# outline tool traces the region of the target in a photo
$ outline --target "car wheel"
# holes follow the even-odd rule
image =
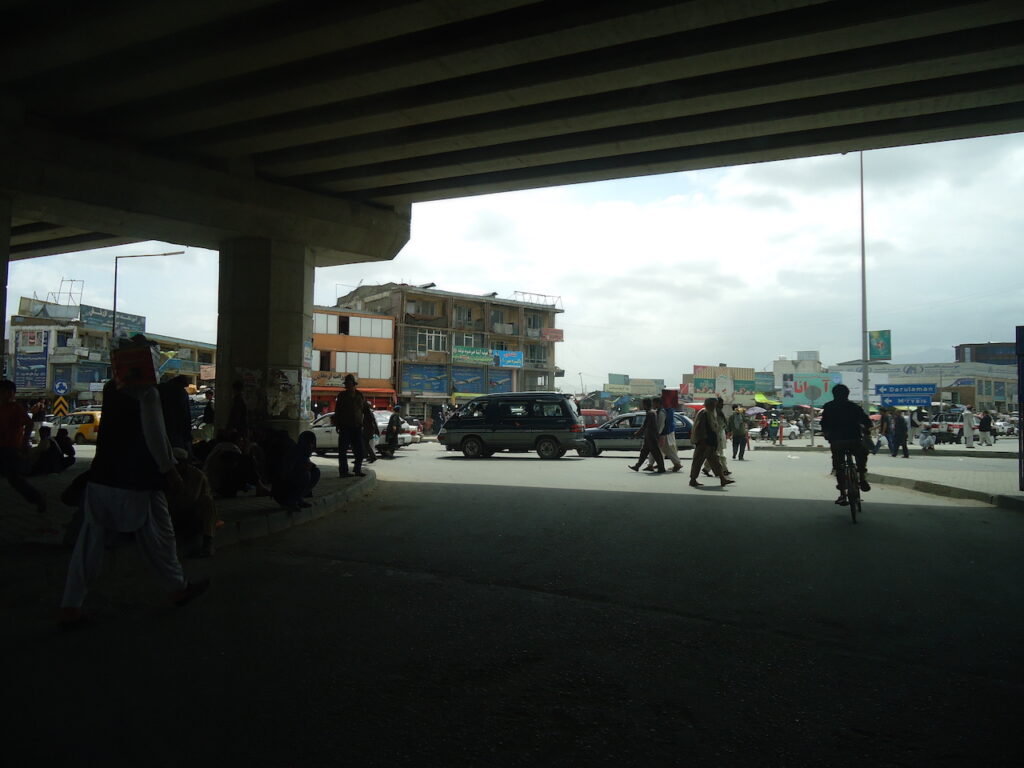
[[[84,445],[86,441],[83,435],[79,433],[75,435],[74,441],[76,445]]]
[[[463,453],[466,458],[479,458],[484,457],[485,451],[482,441],[476,437],[467,437],[462,443],[461,447]]]
[[[553,438],[545,437],[539,439],[536,444],[536,450],[539,457],[543,459],[555,459],[560,458],[561,454],[559,445]]]
[[[597,455],[597,449],[592,440],[586,440],[584,447],[577,449],[577,454],[582,457],[593,457]]]

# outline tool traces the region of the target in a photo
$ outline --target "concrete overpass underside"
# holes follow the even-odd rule
[[[907,0],[874,4],[857,0],[562,0],[380,0],[362,3],[319,0],[162,0],[100,3],[4,1],[0,9],[0,204],[11,227],[4,261],[150,239],[222,250],[222,281],[261,274],[263,299],[252,310],[273,304],[275,276],[300,262],[309,282],[315,266],[393,258],[408,239],[411,203],[470,195],[1024,131],[1024,4],[1018,0]],[[312,290],[294,285],[289,308]],[[289,325],[305,334],[305,319]]]

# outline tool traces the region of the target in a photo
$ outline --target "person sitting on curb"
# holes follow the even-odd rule
[[[178,471],[182,479],[180,487],[167,493],[169,511],[178,541],[194,539],[201,534],[202,540],[198,550],[198,557],[211,557],[215,554],[214,539],[217,521],[215,505],[209,482],[204,473],[190,463],[188,451],[176,446],[172,451]]]
[[[62,460],[63,468],[67,468],[73,465],[76,460],[76,450],[73,442],[70,438],[67,428],[59,428],[54,440],[62,454]]]
[[[40,426],[38,431],[39,443],[29,451],[27,459],[28,472],[29,476],[51,474],[59,472],[64,469],[62,452],[51,436],[52,431],[50,426]]]
[[[203,465],[203,471],[215,496],[225,498],[232,498],[240,493],[255,489],[257,495],[268,495],[270,490],[264,483],[258,471],[256,460],[248,450],[247,442],[238,432],[230,432],[212,447],[207,456]]]
[[[281,458],[272,471],[271,495],[283,507],[291,512],[312,506],[304,500],[313,496],[313,490],[320,478],[320,469],[310,460],[316,445],[315,433],[306,431],[299,435],[297,442],[293,442],[283,432],[277,437],[276,454]]]

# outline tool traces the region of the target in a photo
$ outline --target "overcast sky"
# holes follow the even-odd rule
[[[609,372],[676,382],[695,365],[727,364],[765,370],[778,355],[795,356],[796,350],[818,350],[825,365],[860,357],[860,237],[858,155],[849,154],[477,197],[413,206],[412,239],[393,262],[317,269],[315,301],[329,305],[360,282],[436,283],[439,289],[507,297],[522,291],[561,297],[564,342],[556,345],[556,363],[567,372],[561,388],[578,390],[581,371],[586,389],[598,388]],[[1015,325],[1024,323],[1024,134],[868,152],[864,155],[869,328],[892,330],[894,362],[951,362],[956,343],[1013,340]],[[120,261],[119,310],[145,315],[151,332],[209,341],[216,339],[217,253],[190,247],[184,256]],[[83,303],[111,306],[114,255],[178,250],[158,242],[10,263],[8,306],[14,312],[19,297],[57,292],[62,277],[84,280]]]

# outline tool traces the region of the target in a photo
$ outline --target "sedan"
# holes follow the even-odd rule
[[[338,434],[332,422],[333,412],[329,412],[317,417],[311,424],[310,428],[316,437],[316,454],[322,456],[329,452],[336,453],[338,449]],[[392,411],[373,411],[379,430],[383,434],[392,415]],[[413,442],[412,434],[404,430],[399,433],[399,447],[407,446]]]
[[[598,427],[587,428],[584,432],[585,446],[576,451],[582,456],[598,456],[603,452],[609,450],[639,452],[642,445],[642,438],[634,435],[644,423],[645,413],[637,411],[619,416]],[[683,450],[692,448],[691,434],[692,428],[692,421],[689,417],[677,412],[675,416],[676,427],[675,431],[677,448]]]

